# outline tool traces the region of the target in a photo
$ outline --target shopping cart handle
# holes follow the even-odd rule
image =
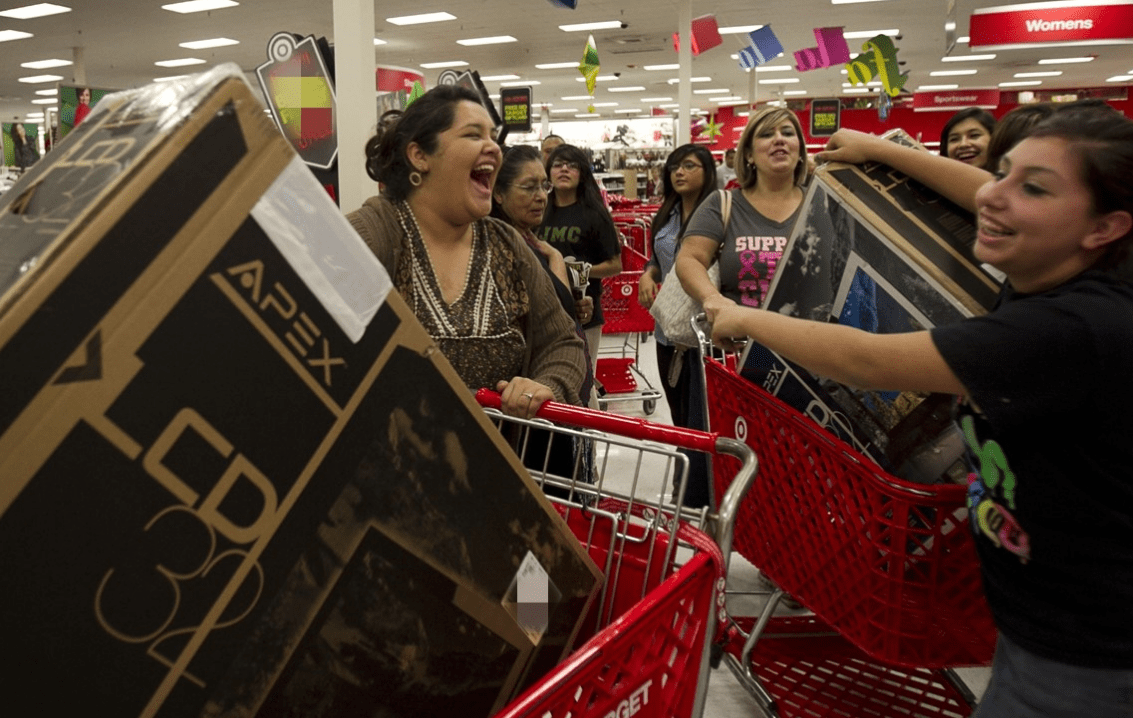
[[[556,402],[545,402],[536,414],[538,418],[583,429],[597,430],[641,440],[654,441],[711,453],[715,449],[719,435],[715,433],[677,427],[651,422],[644,419],[584,408]],[[483,387],[475,395],[479,404],[485,408],[499,409],[501,405],[500,393]]]

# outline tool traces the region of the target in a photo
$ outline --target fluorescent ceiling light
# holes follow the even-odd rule
[[[872,92],[872,90],[865,88],[850,88],[842,90],[844,94],[868,94]]]
[[[970,36],[961,36],[956,39],[956,44],[968,44],[970,40]]]
[[[731,95],[729,96],[711,97],[707,98],[709,101],[718,103],[725,103],[735,101],[740,101],[744,98],[738,96]]]
[[[513,42],[517,42],[517,39],[509,35],[494,36],[457,40],[456,43],[464,46],[476,46],[483,45],[500,44]]]
[[[722,35],[727,34],[734,34],[749,33],[765,27],[762,25],[747,25],[745,26],[738,26],[722,27],[718,28],[718,33]]]
[[[664,104],[659,105],[660,108],[665,109],[672,109],[680,107],[679,103],[670,103]]]
[[[28,113],[25,117],[30,120],[39,119],[44,119],[44,114],[41,110],[40,112]]]
[[[771,79],[764,79],[758,80],[758,84],[789,84],[798,83],[802,80],[798,78],[775,78]]]
[[[712,77],[693,77],[689,79],[690,83],[705,82],[712,81]],[[667,83],[671,85],[676,84],[680,82],[679,78],[668,79]]]
[[[516,80],[520,79],[520,75],[510,74],[504,74],[506,75],[483,76],[479,79],[486,82],[491,81]]]
[[[419,66],[425,69],[434,69],[458,67],[466,66],[469,64],[465,61],[446,61],[442,62],[423,63]]]
[[[1054,58],[1044,59],[1040,59],[1037,64],[1043,65],[1054,64],[1067,64],[1091,62],[1096,58],[1092,56],[1086,56],[1084,57]]]
[[[59,59],[47,59],[49,60],[33,61],[34,62],[21,63],[21,67],[38,70],[73,65],[72,61],[70,61]]]
[[[930,76],[935,77],[960,76],[972,75],[977,74],[978,70],[972,69],[970,70],[959,70],[937,71],[933,71],[929,73]]]
[[[878,35],[886,35],[892,37],[900,34],[900,29],[886,29],[884,30],[858,31],[843,33],[844,39],[869,39]]]
[[[849,4],[880,1],[878,0],[831,0],[831,4],[837,5],[842,4]]]
[[[577,118],[595,118],[602,116],[598,113],[581,113],[574,116]]]
[[[64,76],[54,75],[40,75],[36,76],[31,76],[20,78],[18,78],[18,81],[23,83],[34,84],[50,82],[55,82],[63,80]]]
[[[215,38],[211,39],[180,43],[179,47],[195,50],[208,49],[218,47],[229,46],[239,44],[239,41],[228,38]]]
[[[693,94],[714,94],[725,93],[729,91],[727,88],[717,88],[713,89],[703,89],[693,90]]]
[[[175,59],[159,61],[155,62],[154,64],[161,67],[167,67],[167,68],[188,66],[201,64],[205,64],[206,60],[195,58],[181,58],[179,59]]]
[[[1015,87],[1034,86],[1041,85],[1043,81],[1037,80],[1033,80],[1029,81],[1024,81],[1004,82],[998,83],[998,87]]]
[[[54,96],[58,94],[58,88],[49,88],[51,89],[36,90],[35,93],[36,95],[47,96],[47,95]]]
[[[1133,81],[1133,74],[1128,75],[1120,75],[1111,77],[1106,79],[1106,82],[1124,82]]]
[[[595,82],[605,82],[614,81],[620,78],[615,75],[600,75],[595,78]],[[575,81],[581,82],[585,82],[587,78],[583,77],[577,77]]]
[[[39,105],[55,104],[59,103],[57,98],[53,98],[51,99],[39,99],[31,100],[31,103]]]
[[[736,98],[735,100],[727,101],[722,101],[717,104],[722,107],[731,106],[744,106],[748,104],[747,101],[740,98]]]
[[[621,87],[612,87],[608,88],[608,92],[626,92],[645,91],[646,88],[643,86],[625,86]]]
[[[616,102],[602,102],[600,103],[592,103],[591,107],[615,107],[620,104]]]
[[[577,62],[569,62],[547,63],[535,65],[536,69],[546,70],[553,69],[577,68],[580,63],[576,61]]]
[[[674,63],[672,64],[646,65],[642,68],[647,71],[658,71],[679,70],[680,66],[679,63]]]
[[[456,17],[446,12],[429,13],[405,16],[386,18],[386,21],[392,24],[401,26],[437,22],[457,19]]]
[[[388,44],[387,41],[375,37],[373,40],[373,44],[376,46],[381,45]]]
[[[1026,78],[1049,77],[1056,77],[1062,75],[1063,71],[1045,71],[1041,72],[1030,72],[1016,73],[1012,76],[1016,78]]]
[[[501,98],[501,94],[490,94],[489,93],[488,98],[493,100],[497,100]]]
[[[650,98],[640,98],[640,101],[645,102],[668,102],[672,101],[672,97],[652,97]]]
[[[959,84],[937,84],[933,85],[921,85],[917,87],[918,91],[933,91],[954,90],[959,88]]]
[[[590,94],[585,96],[569,96],[560,98],[565,101],[586,101],[594,99]]]
[[[22,32],[13,30],[0,30],[0,42],[4,42],[33,37],[31,33]]]
[[[984,60],[991,60],[996,58],[996,54],[975,54],[971,55],[962,55],[945,57],[941,58],[941,62],[983,61]]]
[[[190,75],[186,75],[181,75],[163,77],[153,78],[153,82],[158,83],[176,81],[184,79],[191,77]],[[270,114],[270,111],[267,112]]]
[[[787,90],[781,94],[788,95],[804,95],[808,94],[808,91],[804,90]]]
[[[532,86],[541,84],[540,81],[530,80],[521,80],[519,81],[507,81],[499,83],[501,87],[509,87]]]
[[[551,114],[562,113],[574,113],[578,112],[578,108],[563,108],[559,109],[554,109],[550,110]]]
[[[634,114],[644,112],[639,108],[637,109],[626,109],[616,110],[614,114]]]
[[[770,65],[766,66],[760,65],[755,68],[756,73],[763,72],[786,71],[795,69],[794,67],[787,65]]]
[[[606,29],[619,29],[623,27],[622,21],[603,21],[588,23],[562,25],[558,26],[560,30],[567,32],[584,31]]]
[[[38,4],[26,6],[4,11],[0,11],[0,16],[23,20],[63,13],[71,11],[71,8],[49,3],[40,3]]]
[[[239,3],[232,0],[189,0],[191,1],[162,5],[163,9],[183,14],[199,12],[238,6]]]

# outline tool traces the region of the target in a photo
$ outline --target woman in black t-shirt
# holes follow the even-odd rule
[[[612,218],[603,201],[587,156],[580,148],[565,144],[555,148],[550,155],[545,168],[553,189],[542,225],[537,231],[539,237],[568,257],[591,264],[589,285],[586,294],[593,299],[593,315],[584,325],[590,357],[595,357],[599,346],[604,319],[601,306],[602,278],[619,274],[622,268],[620,243]]]

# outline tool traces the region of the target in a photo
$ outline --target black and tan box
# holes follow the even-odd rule
[[[937,326],[991,310],[1001,288],[999,279],[971,255],[976,233],[971,214],[905,175],[877,162],[858,165],[831,163],[818,167],[810,184],[803,207],[770,286],[764,308],[787,315],[859,327],[875,333],[905,332]],[[759,345],[751,345],[744,374],[892,472],[917,481],[936,481],[954,470],[963,444],[950,425],[950,396],[905,392],[859,391],[813,374]],[[902,130],[886,133],[887,139],[925,151]]]
[[[488,715],[564,656],[594,596],[601,575],[399,298],[380,266],[270,122],[236,68],[228,67],[187,80],[106,97],[88,119],[5,195],[0,217],[0,543],[0,646],[6,715],[203,716]]]

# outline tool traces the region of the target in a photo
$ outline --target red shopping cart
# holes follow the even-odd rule
[[[760,478],[739,506],[734,548],[779,587],[761,615],[737,618],[724,660],[769,715],[792,716],[968,716],[974,698],[950,668],[990,664],[996,633],[984,597],[965,504],[967,488],[954,484],[928,486],[910,483],[890,475],[803,415],[711,358],[705,364],[710,423],[718,433],[744,440],[760,458]],[[801,617],[772,617],[783,590],[814,614]],[[731,460],[725,457],[714,462],[716,491],[730,484]]]
[[[601,333],[622,336],[622,346],[613,350],[614,356],[609,356],[610,352],[601,352],[595,361],[595,375],[606,391],[606,395],[600,398],[600,408],[606,408],[611,401],[641,400],[645,414],[652,414],[656,407],[656,401],[663,396],[639,369],[639,354],[642,335],[648,336],[654,329],[654,318],[638,301],[638,287],[643,271],[627,271],[603,279],[602,308],[605,320]]]
[[[749,486],[755,471],[755,457],[741,442],[628,417],[546,403],[535,421],[525,421],[499,413],[499,395],[482,389],[477,398],[495,422],[499,424],[532,474],[606,575],[603,592],[583,630],[593,633],[571,656],[495,717],[504,718],[604,718],[608,716],[700,716],[707,688],[710,647],[723,630],[722,590],[735,511],[709,515],[706,509],[690,510],[649,497],[666,497],[681,485],[689,467],[683,450],[719,453],[736,458],[735,492],[724,500],[723,506],[735,506],[740,488]],[[552,446],[527,440],[532,430],[552,432],[552,439],[585,447],[570,476],[547,471]],[[614,464],[633,469],[613,482],[607,474]],[[703,533],[711,520],[716,540]]]

